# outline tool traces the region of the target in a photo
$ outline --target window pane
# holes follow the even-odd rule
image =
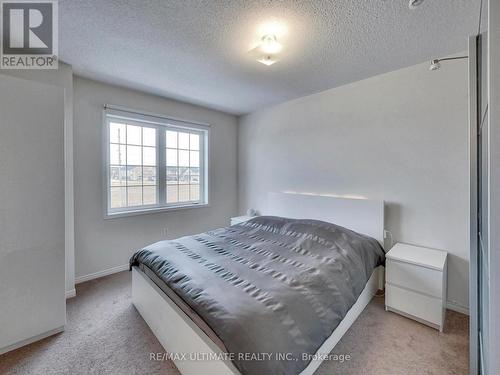
[[[144,127],[143,130],[143,145],[146,146],[156,146],[156,129],[152,128]]]
[[[157,203],[156,198],[156,186],[144,186],[143,191],[143,204],[146,205],[156,204]]]
[[[155,166],[156,164],[156,148],[152,147],[143,147],[143,165],[151,166]]]
[[[141,165],[142,163],[142,154],[141,156],[142,147],[138,146],[127,146],[127,165]]]
[[[199,167],[199,151],[190,151],[190,166],[193,167]]]
[[[156,167],[143,167],[143,185],[156,185],[157,178],[156,175]]]
[[[132,187],[128,187],[127,189],[128,195],[128,206],[138,206],[142,205],[142,186],[136,186]]]
[[[201,170],[200,166],[206,167],[204,163],[204,148],[206,132],[197,130],[190,127],[154,125],[140,118],[125,121],[109,116],[107,118],[109,137],[108,174],[109,178],[108,185],[109,207],[121,211],[129,207],[139,210],[141,206],[158,207],[169,204],[196,202],[203,201],[206,193],[202,185],[205,170]],[[163,180],[159,180],[158,160],[164,163],[160,168],[165,168],[161,174]],[[159,195],[159,182],[161,188],[162,196]],[[160,140],[159,135],[166,138]],[[167,187],[164,194],[163,186]]]
[[[190,200],[193,201],[198,201],[200,198],[200,190],[199,185],[190,185]]]
[[[179,202],[188,201],[189,201],[189,189],[190,185],[179,185]]]
[[[176,167],[167,167],[166,170],[166,176],[167,184],[177,184],[178,182],[178,168]]]
[[[198,134],[190,134],[190,149],[193,150],[199,150],[200,143],[199,136]]]
[[[177,132],[173,131],[166,131],[166,147],[171,148],[177,148]]]
[[[110,175],[109,173],[110,181],[110,185],[113,186],[125,186],[126,184],[126,167],[120,166],[111,166],[110,169]]]
[[[167,203],[177,203],[178,201],[178,185],[167,185]]]
[[[110,207],[112,208],[116,208],[125,207],[126,205],[126,188],[124,187],[111,187],[110,194]]]
[[[131,166],[127,167],[127,184],[128,186],[137,185],[142,185],[142,168],[141,166],[133,167],[129,167]]]
[[[179,150],[179,158],[178,163],[179,161],[179,166],[183,166],[188,167],[189,165],[189,151],[181,150]]]
[[[125,144],[126,142],[125,124],[116,123],[112,123],[111,121],[110,126],[110,142],[113,143],[120,143]]]
[[[195,183],[195,184],[199,183],[200,179],[199,172],[199,168],[190,168],[190,183]]]
[[[179,183],[183,184],[181,183],[189,184],[189,168],[184,167],[180,167],[179,170]]]
[[[177,166],[177,150],[175,149],[167,149],[166,154],[166,165],[169,166]]]
[[[127,126],[127,144],[137,145],[141,145],[142,143],[142,137],[141,132],[142,134],[142,129],[140,126],[128,125]]]
[[[122,146],[114,144],[110,145],[110,164],[117,165],[125,165],[126,163],[126,146]]]
[[[178,148],[181,149],[189,149],[189,133],[185,133],[179,132],[178,135],[179,138],[178,139],[179,144]]]

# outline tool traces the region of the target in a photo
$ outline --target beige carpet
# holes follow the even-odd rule
[[[65,332],[0,356],[0,374],[108,374],[116,375],[139,374],[179,374],[172,362],[150,361],[150,353],[162,352],[164,350],[131,304],[131,275],[128,271],[117,274],[78,285],[76,298],[68,300],[67,313],[68,320]],[[350,355],[350,359],[343,362],[332,360],[324,363],[316,373],[321,374],[395,374],[468,374],[468,320],[466,316],[449,311],[444,334],[423,325],[384,310],[382,298],[375,298],[365,310],[334,350],[336,354]]]

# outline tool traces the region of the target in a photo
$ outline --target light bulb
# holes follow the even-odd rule
[[[262,39],[262,44],[261,42],[260,48],[264,53],[269,54],[275,54],[279,53],[282,49],[282,45],[278,42],[275,35],[265,35]]]

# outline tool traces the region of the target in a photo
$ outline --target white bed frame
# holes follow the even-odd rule
[[[177,354],[202,353],[203,357],[224,358],[223,352],[166,294],[137,267],[132,268],[132,302],[167,352]],[[268,198],[268,207],[263,213],[292,218],[307,218],[331,222],[373,237],[383,244],[384,202],[378,201],[285,193],[269,193]],[[377,289],[382,288],[384,272],[383,267],[378,267],[371,276],[359,298],[332,334],[317,351],[317,355],[301,373],[301,375],[310,375],[320,366],[323,358],[332,351],[335,346],[371,300]],[[239,375],[240,373],[231,361],[222,359],[202,360],[187,360],[179,358],[172,358],[183,375]]]

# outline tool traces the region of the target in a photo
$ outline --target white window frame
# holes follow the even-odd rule
[[[111,105],[105,105],[103,113],[103,170],[104,192],[103,197],[104,205],[104,218],[108,219],[113,218],[146,214],[158,212],[205,207],[209,206],[209,156],[210,134],[210,125],[196,122],[188,121]],[[157,204],[132,207],[111,208],[110,163],[110,122],[115,122],[146,127],[156,128],[157,140],[156,144],[157,152],[156,168],[157,180]],[[166,203],[166,165],[165,158],[166,154],[165,135],[167,130],[192,132],[200,135],[200,158],[199,162],[200,176],[200,199],[197,201]]]

